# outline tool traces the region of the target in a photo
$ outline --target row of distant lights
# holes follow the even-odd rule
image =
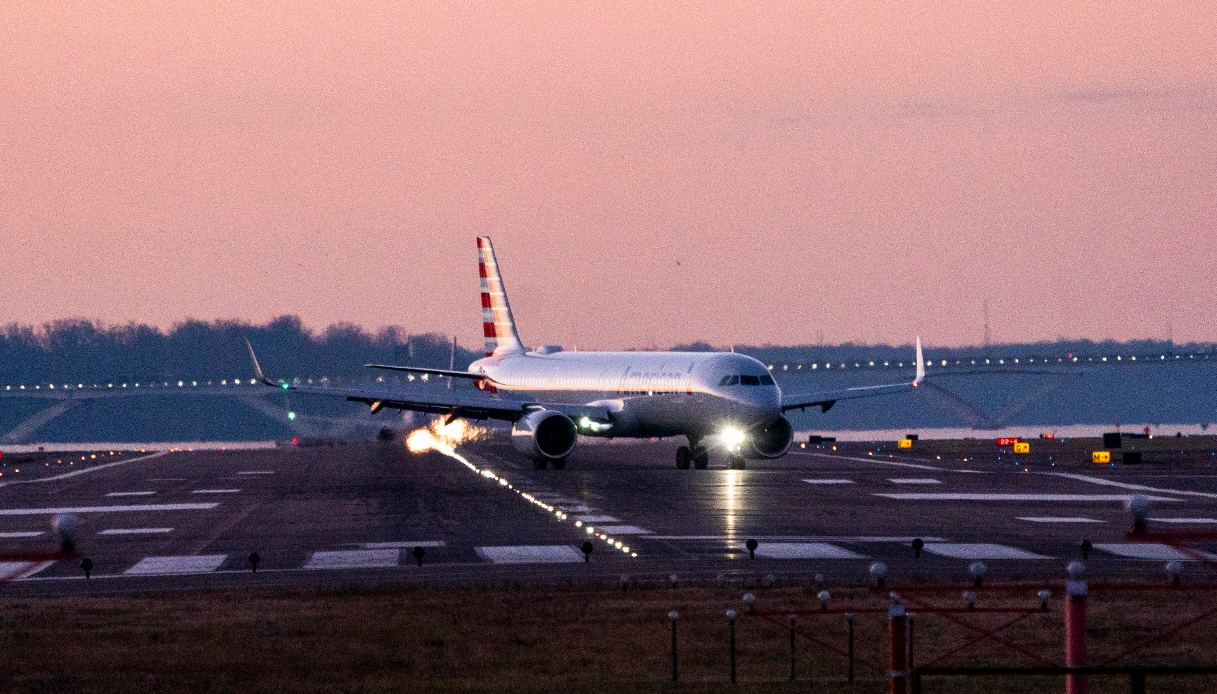
[[[474,472],[489,480],[497,482],[500,486],[512,491],[526,501],[542,509],[551,514],[560,522],[566,522],[571,520],[569,514],[537,498],[531,494],[515,487],[507,479],[487,468],[479,468],[465,460],[459,459],[463,464]],[[620,540],[598,530],[593,525],[585,524],[580,520],[574,520],[574,527],[583,529],[585,534],[606,543],[609,547],[633,558],[639,556]]]
[[[926,367],[998,365],[1092,363],[1152,361],[1183,360],[1185,357],[1190,360],[1208,360],[1215,357],[1212,353],[1193,353],[1185,355],[1178,354],[1168,355],[1130,355],[1126,357],[1122,355],[1107,356],[1067,357],[990,358],[965,360],[961,359],[951,360],[943,359],[938,361],[926,360]],[[853,361],[852,368],[880,368],[914,366],[914,362],[870,360],[865,362]],[[846,361],[835,364],[829,362],[819,363],[813,362],[806,365],[809,370],[828,369],[846,369],[852,367]],[[804,363],[779,365],[782,371],[797,370],[804,370]],[[776,364],[769,364],[768,369],[772,371],[778,368]]]
[[[99,455],[95,453],[86,455],[82,454],[79,458],[80,461],[96,460]],[[10,472],[13,474],[20,474],[22,470],[18,467],[14,467]],[[64,458],[56,459],[56,465],[60,465],[64,464]],[[117,455],[117,451],[109,451],[108,456],[113,456]],[[67,464],[71,466],[75,464],[76,460],[68,460]],[[44,467],[49,469],[50,465],[49,461],[44,462]],[[4,471],[0,471],[0,477],[4,477]]]
[[[1217,358],[1214,353],[1201,353],[1177,354],[1115,356],[999,358],[941,360],[937,361],[927,360],[926,367],[1039,364],[1092,363],[1182,360],[1206,360]],[[138,388],[221,386],[253,386],[258,384],[257,378],[216,380],[180,380],[176,381],[92,384],[45,384],[45,390],[87,390]],[[870,360],[864,362],[838,362],[780,364],[781,371],[809,369],[884,368],[914,366],[912,362],[886,360],[882,361]],[[316,378],[292,379],[291,384],[329,384],[331,379],[327,377]],[[5,391],[43,390],[43,384],[29,385],[5,385]],[[771,372],[779,367],[775,364],[769,364],[768,368]],[[385,382],[384,376],[374,379],[379,383]],[[424,374],[419,380],[429,381],[428,375]],[[409,374],[408,381],[414,381],[415,377]]]

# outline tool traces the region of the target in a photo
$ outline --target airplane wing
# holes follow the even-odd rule
[[[246,341],[257,378],[267,386],[308,395],[340,398],[368,405],[373,414],[384,408],[406,410],[474,419],[495,419],[513,422],[533,411],[542,409],[558,411],[572,418],[586,417],[603,422],[610,422],[611,418],[606,408],[573,404],[516,400],[493,396],[479,391],[474,392],[445,390],[432,392],[424,388],[403,387],[365,386],[350,388],[298,385],[287,382],[276,382],[266,377],[251,345]]]
[[[782,411],[804,410],[810,407],[820,407],[823,412],[827,412],[839,400],[853,399],[907,392],[920,386],[926,380],[925,365],[921,341],[917,337],[916,344],[916,369],[914,381],[892,384],[885,384],[824,391],[811,391],[783,393]]]
[[[483,374],[459,370],[403,366],[383,364],[364,364],[366,368],[394,371],[398,371],[439,376],[475,380],[481,380],[485,378]]]

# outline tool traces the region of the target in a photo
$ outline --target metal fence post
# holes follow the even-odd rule
[[[737,614],[735,610],[727,610],[726,615],[729,626],[729,647],[730,669],[730,683],[735,684],[737,679],[736,656],[736,635],[735,624]]]
[[[789,633],[789,680],[793,682],[796,678],[796,655],[795,650],[796,642],[796,618],[794,614],[788,615]]]
[[[899,600],[898,596],[892,595],[889,610],[889,694],[907,694],[908,689],[907,654],[908,643],[907,622],[907,617],[903,603]]]
[[[1077,561],[1070,563],[1067,569],[1070,578],[1066,583],[1065,613],[1064,617],[1065,637],[1065,663],[1067,667],[1085,667],[1088,661],[1087,606],[1088,584],[1084,577],[1085,566]],[[1086,674],[1071,673],[1066,675],[1066,694],[1087,694],[1088,686]]]
[[[847,631],[848,669],[847,680],[852,683],[855,678],[855,644],[854,613],[846,613],[847,627]]]
[[[671,624],[671,673],[673,682],[678,682],[678,662],[677,639],[677,622],[679,618],[679,613],[673,609],[667,614]]]

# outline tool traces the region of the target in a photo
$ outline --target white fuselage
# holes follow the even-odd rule
[[[752,357],[731,353],[658,352],[532,352],[520,354],[493,355],[472,363],[469,371],[486,375],[489,387],[506,392],[525,393],[540,402],[592,404],[605,407],[612,415],[611,427],[580,426],[580,433],[587,435],[637,437],[688,435],[699,438],[731,425],[746,428],[768,424],[781,416],[781,392],[764,365]]]

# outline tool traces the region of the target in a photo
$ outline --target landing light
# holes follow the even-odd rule
[[[745,432],[740,428],[733,426],[725,426],[720,433],[720,438],[724,446],[731,451],[738,451],[742,446],[746,438]]]

